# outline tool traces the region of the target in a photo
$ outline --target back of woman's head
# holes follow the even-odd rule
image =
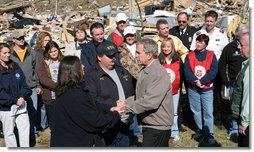
[[[83,75],[81,69],[81,63],[78,57],[74,56],[65,56],[61,61],[59,66],[58,79],[56,92],[58,96],[65,92],[65,91],[76,88],[80,88],[80,87],[82,80]]]
[[[58,61],[61,61],[64,56],[63,56],[62,52],[61,52],[59,47],[57,43],[53,41],[49,41],[45,47],[45,49],[43,53],[44,59],[48,60],[49,58],[50,60],[50,52],[52,48],[56,48],[58,51]]]

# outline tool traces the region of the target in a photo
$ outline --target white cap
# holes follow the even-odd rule
[[[136,32],[136,28],[135,30],[134,26],[127,26],[124,30],[123,35],[126,36],[128,34],[135,34]]]
[[[125,13],[118,13],[115,18],[116,22],[123,21],[127,21],[128,17]]]

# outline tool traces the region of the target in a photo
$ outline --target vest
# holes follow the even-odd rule
[[[195,52],[194,51],[190,51],[188,57],[191,70],[195,75],[196,77],[197,75],[198,79],[201,79],[208,71],[209,73],[210,67],[211,69],[212,61],[214,56],[214,52],[212,51],[207,51],[206,59],[202,61],[198,61],[195,55]],[[213,83],[209,83],[205,84],[205,85],[204,89],[208,89],[212,87],[213,85]],[[195,87],[190,84],[188,84],[192,87]]]
[[[112,33],[113,40],[116,46],[119,47],[120,45],[124,40],[124,38],[123,37],[118,35],[117,33],[113,32]]]
[[[178,92],[180,85],[180,60],[179,60],[175,62],[170,64],[162,64],[166,70],[170,78],[172,86],[172,93],[173,95],[178,93]]]

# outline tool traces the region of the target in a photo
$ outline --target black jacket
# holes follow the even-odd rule
[[[97,107],[88,92],[81,89],[71,89],[56,98],[56,101],[53,106],[54,110],[52,119],[51,138],[50,147],[79,147],[104,146],[101,140],[99,135],[103,130],[108,129],[114,126],[118,121],[120,117],[117,112],[110,112],[106,114],[101,112]]]
[[[117,86],[112,78],[106,73],[103,70],[97,63],[94,67],[85,74],[85,86],[86,90],[88,90],[91,95],[100,109],[101,110],[105,112],[103,113],[108,113],[111,107],[112,107],[116,106],[116,102],[119,98]],[[131,96],[134,95],[135,91],[136,81],[135,79],[127,70],[120,66],[115,65],[115,69],[123,88],[125,95],[126,99],[127,98]],[[124,123],[119,120],[117,124],[113,127],[115,128],[110,129],[103,133],[103,137],[105,141],[106,145],[111,145],[112,143],[115,139],[119,131],[123,134],[128,135],[129,133],[129,124]]]
[[[106,73],[103,70],[97,63],[93,68],[86,73],[84,78],[85,82],[85,86],[86,90],[88,90],[91,95],[95,100],[95,101],[98,105],[103,111],[107,112],[111,109],[109,108],[116,106],[116,102],[119,98],[117,86],[111,77]],[[122,84],[124,91],[126,99],[127,98],[133,95],[134,95],[135,91],[136,80],[135,79],[127,70],[120,66],[115,65],[115,69]]]
[[[187,26],[185,33],[182,35],[180,35],[180,31],[179,26],[175,26],[169,30],[169,32],[170,34],[178,37],[182,42],[185,46],[186,48],[190,49],[191,44],[193,36],[196,31],[198,31],[198,29],[192,26]]]
[[[237,47],[237,40],[234,40],[225,46],[220,57],[219,62],[219,72],[221,81],[223,85],[232,86],[233,86],[235,80],[237,75],[240,71],[241,69],[242,63],[245,59],[240,55],[240,51]],[[228,71],[228,75],[227,73],[226,71]]]

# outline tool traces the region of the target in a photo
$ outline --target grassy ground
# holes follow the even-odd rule
[[[204,147],[217,147],[230,148],[237,147],[237,144],[232,142],[227,139],[227,131],[224,129],[220,129],[216,126],[214,127],[215,133],[216,144],[211,146],[209,145],[207,145],[203,142],[199,143],[192,139],[191,136],[194,132],[189,128],[187,126],[183,126],[183,127],[188,130],[185,132],[180,132],[180,140],[176,142],[170,141],[169,142],[169,147],[180,148],[185,148]],[[40,134],[40,136],[37,136],[36,139],[37,143],[35,147],[37,147],[44,148],[49,147],[50,137],[50,131],[51,130],[47,129],[45,131]],[[4,141],[1,137],[0,139],[0,147],[4,147],[5,146]]]

